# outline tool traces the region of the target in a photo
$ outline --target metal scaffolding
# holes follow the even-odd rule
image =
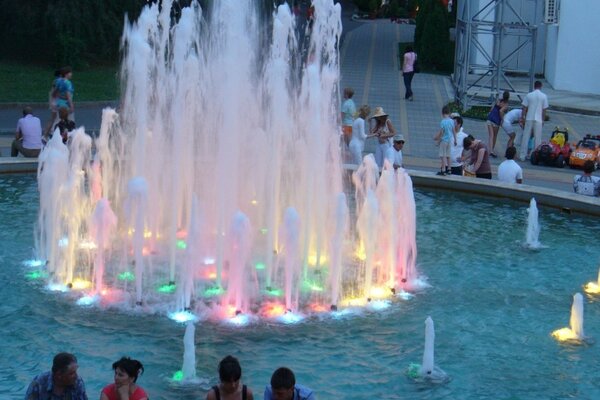
[[[456,34],[455,65],[452,79],[454,84],[456,100],[460,103],[463,109],[467,109],[474,105],[489,104],[504,90],[514,93],[520,100],[525,93],[517,91],[511,81],[511,77],[520,76],[528,76],[530,81],[529,87],[531,88],[535,77],[537,26],[537,1],[521,0],[520,6],[533,7],[528,15],[533,15],[533,21],[526,21],[513,5],[515,1],[504,0],[476,1],[462,0],[457,13]],[[530,61],[526,69],[520,68],[515,59],[528,56]]]

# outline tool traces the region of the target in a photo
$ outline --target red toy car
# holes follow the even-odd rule
[[[541,163],[548,165],[553,165],[562,168],[568,164],[572,150],[568,141],[568,130],[556,127],[552,134],[549,142],[543,142],[531,153],[530,158],[531,163],[534,165]]]

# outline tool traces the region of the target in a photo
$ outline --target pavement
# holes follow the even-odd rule
[[[344,33],[341,42],[340,53],[341,87],[352,87],[355,92],[354,99],[357,106],[368,104],[372,108],[382,106],[398,131],[405,136],[404,156],[405,166],[410,169],[435,172],[439,169],[439,158],[432,138],[439,128],[441,107],[454,99],[454,89],[449,76],[423,73],[416,74],[413,81],[414,101],[404,101],[404,86],[398,62],[397,42],[412,42],[415,25],[392,23],[388,20],[370,20],[358,21],[350,19],[354,10],[348,1],[342,1]],[[553,90],[546,82],[543,90],[548,96],[551,108],[548,113],[550,120],[543,126],[543,139],[547,139],[556,125],[569,128],[571,142],[575,142],[588,133],[600,134],[600,114],[600,100],[600,96]],[[571,182],[575,171],[551,167],[533,166],[527,162],[521,162],[524,172],[524,180],[527,184],[572,192]],[[0,159],[9,155],[10,145],[17,120],[21,113],[22,104],[0,104],[0,132],[5,132],[0,138]],[[85,126],[87,131],[97,132],[100,127],[102,109],[106,106],[113,106],[117,103],[92,103],[84,104],[76,102],[76,123]],[[464,119],[464,131],[487,142],[487,129],[483,120]],[[504,153],[507,137],[501,129],[499,133],[496,151],[499,155]],[[44,104],[33,105],[35,114],[42,117],[43,124],[49,113]],[[375,141],[369,138],[365,146],[365,151],[374,153]],[[502,157],[492,160],[494,176]],[[523,78],[521,82],[523,92],[527,92],[528,78]]]

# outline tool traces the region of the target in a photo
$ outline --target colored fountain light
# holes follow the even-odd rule
[[[167,284],[165,284],[158,287],[157,291],[160,293],[173,293],[175,290],[177,285],[169,283]]]
[[[44,279],[48,277],[48,276],[47,272],[39,270],[35,270],[37,271],[31,271],[26,273],[26,278],[32,280]]]
[[[590,281],[592,282],[588,282],[584,287],[584,290],[586,293],[595,295],[600,294],[600,270],[599,268],[598,274],[598,278],[596,282]]]
[[[172,380],[176,382],[180,382],[183,381],[184,375],[182,370],[179,370],[175,372],[172,377]]]
[[[197,321],[197,317],[195,315],[188,311],[179,311],[177,312],[170,313],[169,312],[168,317],[174,321],[181,323],[192,322]]]
[[[36,259],[32,259],[30,260],[25,260],[23,263],[23,265],[27,267],[34,268],[40,267],[45,265],[45,261],[43,260]]]
[[[79,242],[79,248],[83,250],[92,250],[97,249],[98,246],[93,241],[88,239],[84,239]]]
[[[584,320],[583,313],[584,312],[583,297],[580,293],[576,293],[573,297],[573,303],[571,309],[570,326],[553,331],[552,336],[559,341],[581,341],[586,339],[583,327]]]
[[[135,276],[132,272],[128,271],[124,271],[126,272],[119,273],[117,277],[119,280],[124,281],[133,281],[135,280]]]

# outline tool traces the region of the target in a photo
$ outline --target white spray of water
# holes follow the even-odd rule
[[[530,199],[530,206],[528,210],[528,220],[526,236],[526,246],[533,249],[541,248],[541,243],[539,242],[539,238],[540,228],[539,223],[538,210],[535,198]]]
[[[583,297],[580,293],[576,293],[573,297],[573,303],[571,309],[570,324],[570,328],[574,335],[580,340],[585,338],[584,327],[584,310]]]
[[[364,205],[361,207],[361,211],[357,221],[357,230],[360,242],[364,248],[364,262],[365,266],[364,281],[364,291],[366,296],[370,297],[373,278],[373,271],[376,252],[375,252],[378,239],[378,222],[379,208],[378,201],[372,189],[367,189]]]
[[[248,217],[239,210],[234,216],[231,222],[227,239],[228,243],[227,259],[228,263],[228,288],[223,303],[225,305],[231,305],[235,307],[236,311],[248,312],[249,302],[248,293],[250,286],[248,276],[249,258],[252,245],[252,229]]]
[[[105,251],[110,248],[110,240],[117,223],[117,218],[111,208],[107,199],[101,198],[96,204],[90,223],[90,236],[94,241],[97,247],[95,255],[94,266],[94,289],[96,293],[100,293],[103,289],[103,284],[105,265]]]
[[[330,266],[330,279],[331,305],[337,306],[340,299],[342,273],[343,265],[343,246],[344,240],[347,234],[348,226],[349,213],[345,193],[339,193],[337,201],[337,209],[335,217],[335,224],[336,228],[332,240]]]
[[[429,375],[433,372],[434,366],[434,352],[435,332],[433,320],[428,316],[425,322],[425,343],[424,348],[423,359],[421,369],[421,374],[425,376],[425,375]]]
[[[183,341],[184,346],[183,363],[182,369],[183,375],[183,380],[193,380],[196,376],[196,367],[195,344],[195,327],[193,322],[188,322],[185,331]]]
[[[144,230],[145,228],[144,219],[147,213],[148,191],[147,181],[142,177],[135,177],[130,180],[128,186],[128,197],[125,205],[125,209],[129,224],[133,228],[132,243],[135,266],[136,294],[136,301],[139,305],[142,301],[143,291],[142,287],[144,267],[143,249],[144,245]]]
[[[295,209],[290,207],[285,212],[280,234],[284,249],[284,285],[285,305],[287,310],[296,310],[299,288],[300,268],[299,247],[300,249],[300,222],[298,214]]]

